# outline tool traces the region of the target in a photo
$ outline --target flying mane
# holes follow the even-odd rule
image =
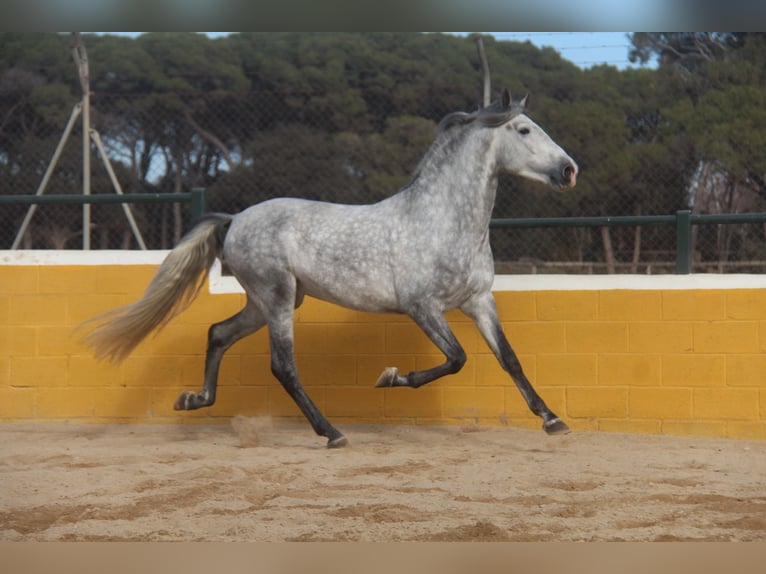
[[[495,101],[488,106],[471,113],[463,112],[454,112],[445,116],[438,125],[435,139],[416,167],[410,180],[402,189],[403,190],[412,186],[423,171],[424,167],[433,161],[437,161],[439,156],[446,157],[452,155],[444,152],[460,141],[464,131],[455,128],[465,127],[477,122],[484,127],[496,128],[505,124],[515,117],[524,112],[526,97],[522,101],[505,104],[501,101]]]
[[[472,113],[460,112],[453,112],[444,117],[439,124],[438,129],[437,136],[446,132],[455,126],[463,126],[478,120],[482,126],[489,127],[499,127],[524,112],[526,99],[525,97],[523,100],[506,105],[499,101],[494,102],[485,108],[481,108]]]

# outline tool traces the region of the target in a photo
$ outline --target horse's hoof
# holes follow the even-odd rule
[[[567,434],[571,432],[570,428],[560,418],[556,418],[549,421],[543,423],[543,428],[548,435],[560,435]]]
[[[190,391],[186,391],[181,393],[174,403],[173,407],[175,411],[192,410],[193,408],[193,402],[196,397],[195,393]]]
[[[383,372],[378,379],[375,385],[376,388],[392,387],[395,380],[398,375],[398,370],[394,367],[385,368]]]
[[[331,440],[328,440],[327,447],[329,449],[335,449],[344,447],[348,445],[348,441],[346,437],[341,435],[341,436]]]

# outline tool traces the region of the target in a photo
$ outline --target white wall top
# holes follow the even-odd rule
[[[705,289],[766,289],[766,274],[701,274],[679,275],[558,275],[538,274],[534,275],[496,275],[493,285],[493,291],[631,290],[682,290]],[[78,266],[99,265],[159,265],[168,253],[166,250],[135,251],[129,250],[95,250],[91,251],[69,250],[0,250],[0,266],[74,265]],[[221,263],[217,259],[210,272],[210,293],[244,293],[235,277],[221,275]]]

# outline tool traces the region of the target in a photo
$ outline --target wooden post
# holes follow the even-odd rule
[[[491,95],[491,81],[489,68],[484,48],[481,34],[476,34],[475,38],[482,68],[483,80],[483,107],[487,107],[490,103]]]
[[[74,42],[72,49],[73,58],[78,69],[79,78],[83,94],[82,104],[83,136],[83,180],[82,185],[83,195],[91,195],[90,140],[90,101],[89,68],[87,54],[79,32],[73,32]],[[83,207],[83,250],[90,250],[91,205],[86,203]]]

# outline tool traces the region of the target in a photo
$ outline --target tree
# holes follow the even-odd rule
[[[695,72],[708,63],[722,60],[730,50],[741,47],[748,34],[744,33],[718,32],[701,32],[651,33],[640,32],[628,35],[633,46],[629,53],[630,62],[647,63],[653,56],[657,57],[660,67],[672,66],[687,72]]]
[[[396,192],[407,181],[433,139],[437,122],[450,111],[474,111],[482,100],[482,77],[474,39],[443,34],[385,33],[245,33],[214,39],[198,34],[149,34],[133,38],[85,35],[91,65],[92,115],[125,191],[175,193],[198,185],[208,188],[212,209],[232,212],[279,194],[355,203],[375,201]],[[631,34],[635,62],[659,56],[660,68],[619,70],[609,65],[580,70],[551,49],[484,36],[485,51],[491,67],[494,95],[507,86],[517,98],[530,93],[529,113],[579,162],[581,172],[576,189],[563,195],[514,177],[501,176],[494,216],[623,215],[669,213],[690,206],[697,211],[761,209],[765,202],[766,42],[762,34],[719,33],[647,34]],[[0,34],[0,193],[34,193],[73,106],[81,97],[66,34]],[[492,242],[498,259],[601,260],[615,267],[628,260],[635,270],[644,259],[673,243],[672,229],[658,226],[639,229],[493,231]],[[700,231],[699,245],[706,257],[757,257],[764,230],[731,227]],[[150,247],[170,247],[190,223],[186,208],[136,206],[134,210]],[[73,245],[66,235],[76,233],[78,208],[50,211],[48,205],[35,220],[28,246]],[[123,216],[100,205],[93,213],[98,247],[130,246]],[[51,182],[50,193],[78,191],[81,177],[81,148],[69,145]],[[0,210],[1,239],[9,245],[24,210]],[[94,160],[94,193],[111,192],[110,182]],[[714,242],[714,248],[701,247],[706,238]]]
[[[145,34],[126,45],[124,38],[99,37],[91,51],[100,56],[94,64],[94,89],[105,91],[103,118],[109,127],[106,139],[114,150],[122,150],[131,167],[134,184],[140,189],[177,193],[195,186],[206,186],[212,183],[223,169],[232,169],[241,155],[238,151],[237,95],[248,87],[235,53],[229,46],[200,34]],[[170,214],[167,207],[147,215],[151,226],[160,229],[160,245],[165,249],[179,240],[185,223],[180,204],[172,206],[172,230],[168,229]]]
[[[760,34],[715,34],[711,33],[687,38],[669,38],[666,42],[684,43],[685,48],[667,49],[665,59],[661,61],[665,72],[675,73],[674,80],[683,86],[684,96],[665,109],[667,132],[686,139],[692,148],[692,168],[685,183],[688,204],[694,212],[720,213],[762,210],[766,205],[766,119],[764,89],[766,85],[766,39]],[[727,225],[714,228],[715,236],[706,238],[716,246],[702,254],[722,262],[730,258],[734,239],[739,238],[740,243],[748,243],[754,227]]]

